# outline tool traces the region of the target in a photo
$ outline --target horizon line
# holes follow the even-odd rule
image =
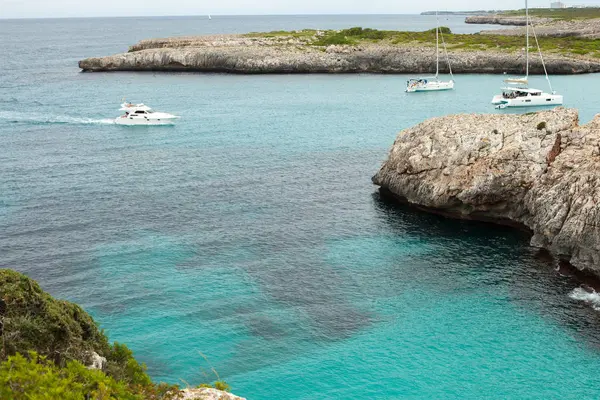
[[[55,17],[51,16],[47,17],[18,17],[0,18],[0,20],[38,20],[61,19],[89,19],[112,18],[159,18],[163,17],[168,18],[193,17],[245,17],[290,16],[338,16],[383,15],[420,15],[424,12],[431,12],[429,11],[422,11],[417,13],[330,13],[292,13],[262,14],[192,14],[170,15],[121,15],[117,16],[113,15],[91,16],[59,16]],[[480,11],[484,12],[495,11],[501,11],[512,10],[510,9],[497,9],[495,10],[445,10],[440,12],[452,12],[457,13],[466,12],[475,12]]]

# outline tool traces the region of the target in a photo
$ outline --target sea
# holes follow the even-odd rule
[[[229,384],[233,393],[249,399],[598,399],[600,393],[600,296],[582,290],[576,277],[556,271],[556,262],[528,245],[527,234],[500,226],[446,219],[392,203],[381,196],[370,180],[384,161],[397,133],[430,117],[456,113],[507,113],[489,104],[502,83],[499,75],[457,75],[456,90],[442,93],[405,94],[406,75],[241,75],[186,73],[81,73],[76,63],[82,58],[120,53],[141,39],[182,35],[237,33],[310,28],[335,29],[358,26],[382,29],[423,30],[435,27],[435,17],[411,15],[305,15],[301,16],[243,16],[0,20],[0,267],[18,270],[37,280],[53,296],[78,303],[93,315],[112,341],[127,343],[155,380],[192,386],[221,379]],[[565,106],[579,109],[581,123],[589,122],[600,109],[600,75],[551,76],[552,87],[565,96]],[[126,127],[113,124],[123,98],[183,117],[172,127]],[[472,33],[492,26],[465,25],[461,16],[443,16],[441,21],[455,32]],[[534,84],[546,88],[544,77],[533,77]]]

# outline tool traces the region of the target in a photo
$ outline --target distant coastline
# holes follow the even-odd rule
[[[482,15],[496,14],[500,11],[491,11],[479,10],[477,11],[437,11],[439,12],[433,11],[426,11],[421,13],[420,15],[435,15],[436,13],[439,15],[450,15],[463,16]]]

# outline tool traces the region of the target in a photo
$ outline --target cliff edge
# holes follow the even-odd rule
[[[586,125],[578,125],[578,111],[561,107],[554,110],[522,115],[455,115],[431,119],[399,133],[387,159],[372,181],[385,192],[390,193],[396,198],[427,210],[457,218],[487,221],[522,227],[532,232],[531,245],[546,249],[561,259],[568,261],[575,267],[600,276],[600,152],[600,115]]]

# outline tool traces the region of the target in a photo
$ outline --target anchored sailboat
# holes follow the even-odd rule
[[[534,27],[530,20],[528,9],[528,1],[525,0],[526,20],[526,75],[522,78],[510,78],[503,81],[510,85],[502,88],[502,94],[494,96],[492,100],[492,104],[496,105],[496,108],[559,105],[563,104],[563,96],[555,93],[552,88]],[[529,35],[530,25],[534,36],[546,78],[550,88],[550,93],[546,93],[541,90],[528,87],[529,69]]]
[[[434,77],[428,78],[423,78],[409,79],[407,82],[406,92],[438,91],[445,90],[450,90],[454,88],[454,79],[443,35],[443,33],[440,28],[438,15],[436,10],[436,73]],[[440,59],[439,54],[439,39],[441,36],[445,57],[448,64],[448,67],[451,78],[449,81],[443,81],[439,80],[439,63]]]

